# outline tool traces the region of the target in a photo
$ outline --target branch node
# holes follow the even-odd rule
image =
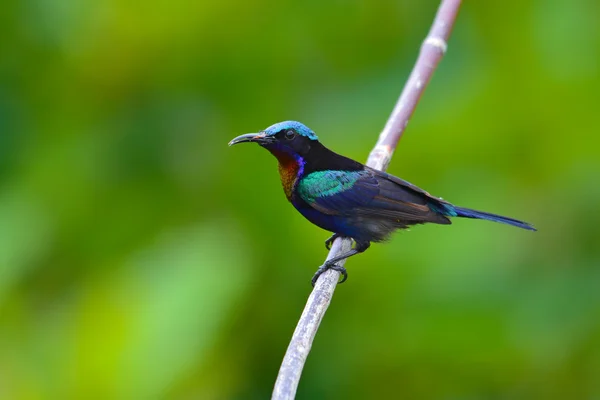
[[[446,41],[442,38],[438,37],[427,37],[423,44],[432,46],[436,48],[442,52],[442,54],[445,54],[447,50],[447,45]]]

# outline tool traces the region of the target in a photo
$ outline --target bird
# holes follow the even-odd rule
[[[340,283],[346,281],[348,275],[344,267],[337,265],[339,261],[366,251],[373,242],[385,242],[395,230],[408,228],[413,225],[429,223],[449,225],[452,217],[479,219],[502,223],[532,231],[536,230],[530,223],[490,213],[456,206],[445,200],[431,195],[424,190],[404,180],[331,151],[322,144],[314,132],[302,123],[295,121],[283,121],[270,126],[262,131],[237,136],[229,142],[229,146],[244,143],[256,143],[276,157],[281,181],[286,198],[307,220],[332,234],[324,243],[328,251],[337,237],[351,238],[354,243],[353,248],[328,260],[318,268],[311,281],[313,287],[320,275],[328,269],[338,270],[341,275]]]

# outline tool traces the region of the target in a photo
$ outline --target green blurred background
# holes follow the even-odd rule
[[[263,399],[269,397],[285,349],[310,290],[309,280],[326,255],[323,242],[329,234],[308,223],[286,202],[279,183],[275,159],[257,146],[226,147],[230,138],[291,118],[309,125],[329,148],[359,160],[365,160],[388,116],[412,66],[439,3],[435,1],[216,1],[154,0],[143,3],[122,0],[88,1],[15,0],[2,3],[0,18],[0,399]],[[378,245],[347,263],[351,279],[338,289],[314,344],[299,389],[298,398],[507,399],[600,399],[600,184],[600,94],[600,5],[596,0],[506,2],[465,2],[446,54],[400,144],[389,171],[457,204],[524,219],[539,227],[537,234],[483,221],[456,220],[453,226],[422,226],[396,234],[387,245]]]

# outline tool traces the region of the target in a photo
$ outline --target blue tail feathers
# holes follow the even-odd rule
[[[494,214],[461,207],[453,206],[452,208],[455,214],[454,216],[469,218],[480,219],[492,221],[506,224],[533,231],[537,231],[531,224],[521,221],[507,217],[502,216]]]

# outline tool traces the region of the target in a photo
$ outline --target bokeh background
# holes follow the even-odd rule
[[[2,3],[0,17],[0,399],[268,399],[286,346],[311,288],[308,280],[327,254],[322,243],[329,234],[307,223],[284,199],[273,157],[255,145],[227,148],[229,139],[285,119],[298,119],[314,129],[328,148],[365,161],[406,79],[438,6],[438,1],[218,1],[152,0],[148,2],[15,0]],[[540,228],[537,234],[483,221],[458,220],[451,226],[419,226],[347,262],[351,278],[337,291],[313,346],[297,398],[510,399],[600,399],[600,136],[600,37],[597,0],[506,2],[464,2],[447,52],[400,144],[389,171],[457,204],[528,220]]]

